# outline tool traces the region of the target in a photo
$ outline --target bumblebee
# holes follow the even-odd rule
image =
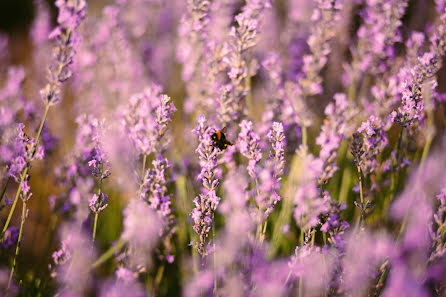
[[[213,142],[213,146],[218,148],[222,151],[227,148],[228,145],[233,145],[233,143],[227,140],[225,134],[227,130],[225,126],[222,130],[216,130],[215,133],[212,134],[211,138]]]

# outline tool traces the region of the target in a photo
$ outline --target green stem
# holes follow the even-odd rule
[[[116,244],[112,246],[104,253],[92,264],[91,268],[94,269],[98,267],[104,263],[114,255],[114,253],[122,249],[125,244],[125,241],[121,239],[119,239],[116,243]]]
[[[261,235],[260,239],[260,243],[263,244],[263,240],[264,242],[267,226],[267,220],[265,220],[265,222],[263,224]]]
[[[4,187],[1,194],[0,198],[0,202],[2,201],[7,189],[7,188],[9,184],[10,178],[9,176]]]
[[[307,148],[307,129],[304,125],[302,128],[302,146],[306,148]]]
[[[273,249],[271,254],[274,255],[277,253],[281,245],[284,241],[284,235],[281,229],[282,227],[290,222],[293,209],[293,200],[295,193],[297,189],[298,180],[300,175],[300,170],[301,160],[298,155],[294,155],[291,164],[290,168],[290,172],[286,181],[284,185],[282,204],[281,210],[277,219],[274,225],[272,233],[272,237]]]
[[[299,278],[299,279],[298,296],[301,297],[303,296],[303,279],[301,275]],[[304,243],[304,232],[301,228],[300,233],[300,239],[299,239],[301,247],[303,247]]]
[[[216,266],[216,246],[215,242],[216,238],[215,231],[215,213],[212,213],[212,228],[213,246],[213,272],[214,282],[213,295],[218,297],[217,290],[217,283]]]
[[[23,201],[22,210],[22,214],[20,230],[15,253],[8,283],[8,289],[9,289],[11,284],[14,273],[16,267],[18,254],[19,254],[20,244],[22,239],[23,233],[23,229],[26,217],[26,201]]]
[[[326,279],[326,275],[325,273],[327,265],[325,255],[325,253],[322,253],[323,258],[324,270],[324,276],[323,274],[324,281],[324,283]],[[325,247],[327,243],[327,234],[324,232],[322,232],[324,245]],[[327,295],[327,290],[324,290],[324,292],[323,296],[326,297]]]
[[[399,137],[398,139],[396,151],[396,158],[395,162],[392,167],[391,174],[391,187],[390,192],[391,198],[390,196],[389,200],[392,200],[395,192],[396,187],[397,173],[397,167],[399,163],[400,153],[401,144],[403,136],[404,128],[402,127],[400,127]]]
[[[314,245],[315,239],[315,235],[316,231],[314,230],[311,231],[312,234],[310,248],[312,249]]]
[[[364,222],[364,200],[363,195],[362,180],[362,176],[361,169],[359,165],[357,165],[357,170],[359,183],[360,199],[361,206],[360,213],[360,222],[359,226],[360,228],[363,226]]]
[[[97,203],[98,207],[102,204],[102,195],[103,181],[102,177],[103,171],[103,166],[101,163],[101,170],[100,172],[101,176],[99,180],[98,199]],[[95,211],[94,223],[93,227],[92,240],[93,243],[95,241],[97,226],[98,219],[99,213],[98,211]]]
[[[29,169],[28,165],[24,170],[21,176],[20,183],[19,183],[17,191],[11,208],[7,218],[7,220],[2,231],[1,236],[1,240],[3,243],[4,235],[6,232],[12,217],[14,211],[17,204],[20,193],[21,193],[22,183],[27,175]]]
[[[156,292],[157,292],[163,276],[165,268],[165,263],[163,262],[164,263],[160,266],[158,268],[155,279],[155,283],[153,288],[154,292],[153,296],[156,296]]]
[[[93,232],[92,236],[92,240],[93,242],[95,241],[96,233],[97,225],[98,217],[99,213],[97,211],[95,214],[94,221]]]
[[[417,174],[421,174],[423,168],[429,151],[430,149],[433,138],[433,134],[429,134],[426,140],[426,142],[424,146],[422,155],[420,163]],[[399,239],[402,235],[407,224],[408,216],[410,211],[406,211],[403,221],[398,234],[397,239]],[[433,127],[433,123],[431,119],[428,122],[430,127]],[[408,202],[411,204],[412,200]],[[432,118],[432,113],[430,118]],[[411,207],[411,205],[408,206]]]
[[[144,154],[143,159],[142,172],[141,177],[141,181],[138,191],[137,199],[138,198],[141,196],[142,190],[144,183],[145,170],[146,168],[147,156],[148,155]]]
[[[354,81],[353,80],[348,89],[347,96],[348,100],[351,102],[355,101],[356,97],[356,82]]]
[[[2,231],[1,238],[2,242],[5,233],[8,227],[15,209],[21,189],[22,182],[24,181],[26,177],[30,167],[30,163],[27,163],[27,164],[22,173],[21,178],[15,197],[14,201],[11,208],[6,222]],[[48,102],[45,107],[44,114],[40,123],[40,124],[35,140],[35,142],[32,149],[31,159],[34,157],[37,147],[43,128],[44,124],[45,124],[48,113],[50,106]]]
[[[424,146],[420,163],[420,167],[422,167],[424,164],[426,159],[432,143],[433,137],[428,137],[426,140],[425,146]]]
[[[379,279],[378,282],[375,287],[376,290],[374,296],[379,296],[384,285],[384,282],[387,276],[389,269],[389,260],[386,260],[381,266],[381,271],[382,271]]]

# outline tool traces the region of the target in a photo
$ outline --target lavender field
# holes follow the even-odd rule
[[[446,0],[93,0],[15,1],[31,8],[18,29],[13,26],[0,28],[0,278],[0,297],[141,297],[147,296],[222,297],[341,297],[413,297],[446,296],[446,66]],[[1,19],[17,19],[12,0],[0,0]]]

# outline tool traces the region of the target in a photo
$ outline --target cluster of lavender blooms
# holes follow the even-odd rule
[[[109,3],[94,3],[87,13],[86,0],[57,0],[54,4],[58,11],[57,19],[51,20],[51,7],[43,0],[34,0],[36,14],[29,31],[32,51],[27,57],[12,51],[20,41],[0,32],[0,221],[2,225],[0,248],[0,296],[161,296],[251,296],[255,297],[352,296],[446,296],[446,159],[444,65],[446,50],[446,1],[368,0],[315,0],[311,1],[213,0],[163,1],[159,0],[114,0]],[[15,212],[19,200],[23,209]]]
[[[162,152],[163,148],[157,147],[167,128],[167,124],[171,121],[171,114],[177,110],[168,96],[160,93],[162,88],[158,85],[154,85],[145,89],[143,93],[134,95],[130,98],[128,106],[124,109],[123,116],[123,123],[130,138],[138,150],[141,155],[148,155],[158,151]]]
[[[345,94],[341,93],[334,94],[334,103],[332,102],[326,106],[325,111],[326,119],[323,124],[319,135],[316,139],[316,143],[321,147],[319,154],[319,158],[323,161],[324,167],[320,177],[319,183],[322,184],[327,182],[331,178],[338,169],[336,162],[337,154],[341,141],[352,132],[347,129],[351,128],[350,122],[355,114],[355,108],[348,102]]]

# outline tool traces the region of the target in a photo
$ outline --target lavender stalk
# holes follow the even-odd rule
[[[72,73],[69,67],[72,63],[76,51],[76,47],[79,46],[79,37],[76,30],[84,17],[87,5],[85,0],[76,0],[68,2],[61,0],[57,0],[56,5],[59,9],[59,13],[58,20],[59,26],[54,29],[49,38],[55,38],[58,44],[54,49],[54,62],[50,65],[48,77],[49,83],[40,92],[45,104],[45,108],[43,116],[40,123],[32,150],[31,156],[22,172],[20,179],[20,183],[17,190],[15,198],[2,232],[2,239],[7,229],[16,206],[21,189],[21,185],[27,176],[39,142],[41,135],[50,107],[60,101],[60,92],[61,84],[71,77]]]

